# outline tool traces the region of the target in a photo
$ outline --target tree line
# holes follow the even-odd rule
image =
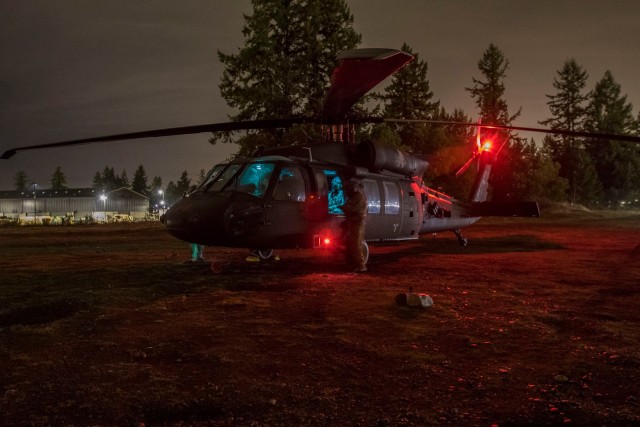
[[[219,87],[228,105],[238,111],[231,120],[250,120],[320,115],[322,95],[327,90],[336,55],[343,50],[357,48],[363,38],[353,28],[354,17],[344,0],[292,0],[285,2],[269,0],[252,0],[253,14],[245,16],[245,45],[235,53],[217,52],[225,68]],[[492,199],[545,199],[605,207],[640,206],[640,150],[632,143],[550,135],[543,138],[541,143],[523,138],[513,132],[485,132],[483,136],[496,138],[500,151],[491,181]],[[586,86],[588,74],[573,58],[563,64],[553,82],[556,93],[548,94],[549,117],[538,122],[551,128],[604,133],[639,134],[640,113],[634,118],[632,106],[609,70],[590,91]],[[475,130],[451,126],[419,124],[365,126],[359,133],[361,138],[371,138],[419,154],[429,154],[433,160],[425,178],[434,186],[441,187],[459,197],[466,197],[473,175],[473,167],[460,177],[454,177],[454,173],[471,155],[475,147]],[[447,112],[434,97],[427,75],[428,64],[405,43],[401,50],[415,55],[415,59],[392,77],[391,82],[382,92],[371,95],[356,106],[355,114],[378,115],[394,118],[471,121],[467,113],[459,109]],[[506,100],[506,78],[510,63],[496,44],[490,44],[478,61],[479,76],[472,76],[472,85],[465,88],[474,101],[482,124],[510,125],[521,114],[521,107],[511,111]],[[304,142],[318,135],[308,124],[287,129],[213,134],[210,143],[233,142],[239,145],[238,156],[249,155],[259,146],[273,146]]]
[[[154,176],[149,183],[144,167],[141,163],[137,168],[131,181],[129,181],[127,173],[124,168],[120,174],[115,173],[114,167],[105,166],[103,170],[95,173],[93,180],[93,189],[100,193],[105,193],[122,188],[127,188],[149,197],[151,206],[158,205],[162,199],[168,205],[179,199],[186,193],[192,190],[204,180],[205,170],[201,169],[196,183],[192,185],[192,180],[189,176],[187,170],[183,171],[177,180],[171,181],[164,188],[161,176]],[[64,190],[68,188],[66,176],[59,165],[51,176],[49,190]],[[28,179],[28,175],[23,171],[18,171],[14,177],[14,188],[19,191],[35,191],[35,184]]]

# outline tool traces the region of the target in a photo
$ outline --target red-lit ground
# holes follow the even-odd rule
[[[225,271],[214,275],[207,264],[187,264],[188,246],[169,237],[158,224],[0,229],[0,425],[9,425],[325,425],[405,426],[414,425],[638,425],[640,416],[640,214],[582,214],[554,219],[486,219],[465,231],[471,245],[461,248],[452,233],[428,236],[416,243],[371,248],[370,274],[352,275],[314,251],[280,251],[280,262],[246,263],[246,251],[205,249],[205,256],[217,259]],[[431,295],[436,305],[424,311],[396,305],[395,296],[410,289]]]

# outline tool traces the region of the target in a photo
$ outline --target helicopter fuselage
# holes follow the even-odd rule
[[[217,166],[199,187],[174,204],[167,212],[163,220],[169,232],[176,237],[188,242],[211,246],[259,248],[301,248],[324,247],[342,242],[345,232],[345,217],[340,207],[345,202],[344,187],[347,181],[355,176],[363,185],[368,204],[365,234],[365,240],[370,243],[377,243],[418,239],[420,234],[460,229],[473,223],[480,218],[469,216],[467,204],[426,187],[417,176],[406,176],[396,173],[382,173],[340,162],[334,163],[293,156],[268,155]]]

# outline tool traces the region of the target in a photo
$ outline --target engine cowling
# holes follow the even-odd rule
[[[429,162],[411,154],[402,151],[396,148],[389,147],[374,141],[365,141],[358,144],[352,152],[352,161],[372,171],[386,170],[392,172],[408,176],[422,176],[428,168]]]

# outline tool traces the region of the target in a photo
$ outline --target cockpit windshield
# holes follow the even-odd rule
[[[208,189],[213,182],[224,169],[228,164],[218,164],[209,170],[204,178],[200,184],[197,190],[204,189]]]
[[[269,184],[273,171],[275,167],[274,163],[258,162],[246,164],[242,172],[225,187],[225,190],[236,191],[251,194],[257,197],[263,197]]]
[[[217,165],[209,171],[203,183],[198,190],[203,192],[234,191],[251,194],[257,197],[263,197],[267,189],[273,172],[275,168],[275,164],[271,162],[256,162],[254,163]]]
[[[231,164],[226,167],[222,172],[217,174],[215,177],[211,178],[207,184],[202,187],[204,190],[215,191],[220,191],[233,177],[235,175],[242,165],[240,164]]]

